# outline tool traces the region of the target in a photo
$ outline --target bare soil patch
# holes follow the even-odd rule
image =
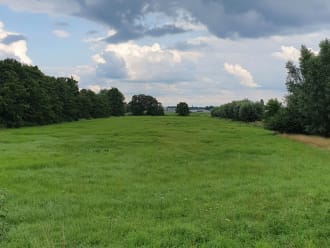
[[[321,148],[325,149],[330,150],[330,138],[326,138],[318,136],[299,135],[295,134],[282,134],[281,136],[286,138],[304,143],[312,146]]]

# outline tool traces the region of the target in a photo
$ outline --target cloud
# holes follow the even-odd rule
[[[0,4],[3,4],[8,6],[16,11],[21,11],[19,12],[27,11],[35,13],[42,13],[57,14],[61,13],[62,14],[68,14],[72,15],[80,9],[80,0],[58,0],[54,1],[50,0],[42,0],[44,1],[36,0],[28,0],[30,1],[22,0],[0,0]]]
[[[105,64],[106,62],[106,60],[101,56],[103,55],[97,54],[96,54],[92,56],[92,59],[95,63],[100,64]]]
[[[80,85],[85,87],[86,84],[90,84],[90,82],[96,79],[96,70],[95,66],[87,65],[77,65],[79,66],[68,67],[64,67],[60,66],[60,67],[53,66],[49,67],[45,66],[40,66],[41,69],[45,74],[57,77],[72,77],[79,82]]]
[[[26,40],[25,36],[20,34],[11,34],[7,33],[7,36],[3,38],[3,40],[1,42],[8,45],[15,42],[22,40]]]
[[[89,89],[96,93],[99,93],[101,91],[102,87],[99,85],[89,85],[88,88]]]
[[[28,64],[32,64],[32,60],[28,57],[27,53],[28,49],[27,47],[27,43],[24,36],[23,35],[12,32],[6,31],[4,25],[1,21],[0,23],[0,59],[11,58],[13,58],[18,60],[23,63]]]
[[[67,31],[63,30],[53,30],[53,33],[56,37],[61,38],[68,38],[70,35]]]
[[[272,54],[272,56],[280,59],[285,61],[289,61],[298,62],[300,57],[300,50],[299,50],[292,46],[281,46],[281,50],[280,52],[276,52]]]
[[[225,70],[230,74],[234,76],[238,79],[240,80],[241,85],[251,88],[255,88],[258,87],[258,84],[254,82],[254,80],[250,72],[243,68],[241,65],[237,64],[234,65],[232,64],[225,63],[224,66]]]
[[[141,46],[133,42],[128,42],[126,43],[107,45],[105,49],[105,54],[111,54],[116,56],[124,61],[127,71],[128,79],[135,81],[143,81],[147,82],[152,81],[160,81],[175,82],[179,81],[190,80],[195,77],[194,73],[196,64],[200,55],[196,52],[185,52],[172,49],[168,49],[161,47],[157,42],[149,46],[147,45]],[[101,58],[95,57],[93,59],[99,59]]]
[[[99,77],[105,78],[118,79],[122,79],[127,77],[127,72],[125,60],[114,52],[109,51],[101,55],[97,54],[93,56],[94,60],[98,63],[96,72]]]
[[[116,30],[117,34],[107,41],[112,42],[123,42],[137,39],[147,36],[160,36],[190,31],[189,26],[203,26],[216,36],[224,38],[255,37],[264,37],[279,34],[285,34],[302,33],[318,29],[327,28],[330,18],[330,2],[326,0],[294,0],[285,2],[281,1],[265,0],[233,1],[221,0],[169,0],[165,1],[161,0],[115,1],[99,0],[95,1],[87,0],[46,0],[42,1],[36,0],[27,1],[23,0],[0,0],[0,4],[5,4],[16,10],[56,14],[60,13],[68,15],[76,16],[98,22]]]

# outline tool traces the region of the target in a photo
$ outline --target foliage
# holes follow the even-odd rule
[[[0,61],[0,126],[5,127],[16,127],[49,124],[70,121],[75,121],[81,118],[87,118],[85,119],[124,115],[124,97],[118,89],[114,88],[108,90],[104,90],[97,94],[89,90],[83,89],[79,92],[78,82],[71,78],[57,78],[46,76],[35,66],[28,66],[11,59]]]
[[[249,100],[245,99],[246,100],[238,101],[234,101],[230,103],[225,104],[218,107],[213,108],[211,112],[211,116],[214,117],[218,117],[222,118],[235,120],[239,121],[250,122],[258,121],[262,120],[264,108],[262,103],[260,102],[253,102]]]
[[[298,120],[298,117],[296,116],[296,112],[291,113],[289,108],[281,107],[274,115],[265,119],[265,127],[271,130],[275,130],[279,132],[285,133],[305,133],[301,124]]]
[[[174,116],[158,117],[125,117],[91,120],[32,128],[1,130],[0,188],[6,189],[6,202],[8,231],[0,247],[216,247],[330,247],[329,232],[330,228],[329,195],[330,153],[273,135],[269,131],[249,125],[210,118],[205,114],[192,118],[182,118]]]
[[[239,120],[247,122],[252,122],[257,121],[262,119],[263,111],[262,105],[258,102],[259,103],[255,103],[250,101],[245,101],[240,105],[239,112]]]
[[[288,75],[286,83],[289,94],[286,99],[287,103],[287,110],[282,112],[281,117],[292,120],[296,124],[297,129],[292,129],[292,126],[288,126],[288,128],[280,131],[289,132],[301,132],[319,135],[330,136],[330,40],[325,40],[320,43],[320,50],[319,54],[315,54],[304,46],[302,46],[299,67],[295,66],[292,62],[288,62],[287,65]],[[277,128],[277,123],[273,123],[274,128]],[[283,116],[283,112],[291,116]],[[281,122],[282,122],[282,119],[274,118]]]
[[[274,116],[282,107],[282,103],[280,102],[276,99],[270,99],[265,106],[264,111],[264,119],[266,119],[266,120]]]
[[[110,109],[110,115],[113,116],[123,116],[125,113],[125,109],[124,96],[117,88],[113,88],[107,91],[107,95],[109,103]]]
[[[148,95],[141,94],[139,95],[135,95],[133,96],[131,101],[129,104],[129,109],[132,113],[132,114],[137,116],[140,115],[144,115],[159,116],[164,115],[164,110],[161,104],[157,100],[157,99],[153,97]]]
[[[177,104],[176,109],[176,113],[181,116],[188,116],[190,113],[189,107],[187,103],[183,102],[181,102]]]

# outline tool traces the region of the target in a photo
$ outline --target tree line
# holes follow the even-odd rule
[[[212,116],[242,121],[259,121],[263,120],[266,128],[281,132],[310,134],[315,135],[330,136],[330,41],[327,39],[319,43],[320,50],[317,54],[304,46],[301,47],[301,54],[298,67],[293,62],[289,61],[286,65],[288,73],[286,84],[288,93],[283,103],[275,99],[270,99],[265,106],[262,102],[253,102],[249,100],[237,101],[219,106],[215,108],[211,111]]]
[[[84,119],[99,118],[124,115],[127,111],[131,111],[133,115],[164,115],[162,105],[153,96],[137,95],[132,97],[132,101],[126,104],[124,96],[117,88],[107,89],[103,89],[98,93],[85,89],[79,90],[78,82],[72,78],[60,77],[59,78],[48,76],[41,72],[37,66],[29,66],[12,59],[0,60],[0,127],[16,127],[42,125],[79,120]]]
[[[235,101],[216,107],[211,110],[211,114],[213,117],[217,117],[247,122],[261,121],[263,117],[264,111],[264,105],[263,101],[258,102],[254,102],[250,100],[246,99],[239,101]]]

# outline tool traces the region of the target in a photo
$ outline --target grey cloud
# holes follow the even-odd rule
[[[76,13],[77,16],[90,19],[107,25],[112,28],[113,28],[118,32],[113,36],[106,39],[107,42],[114,43],[137,39],[146,36],[159,37],[168,34],[176,34],[188,31],[173,24],[160,24],[156,26],[152,25],[143,25],[139,22],[149,13],[160,12],[164,12],[160,7],[158,3],[160,1],[152,0],[136,0],[134,1],[98,1],[97,3],[93,2],[79,1],[81,7],[79,13]]]
[[[227,38],[248,37],[263,37],[276,34],[297,33],[318,27],[326,27],[330,19],[330,2],[326,0],[317,0],[313,1],[305,0],[278,1],[268,0],[251,0],[247,1],[235,0],[172,0],[164,1],[160,0],[112,1],[101,0],[96,3],[87,4],[86,1],[80,1],[81,7],[81,11],[76,15],[104,23],[114,28],[118,31],[117,36],[107,41],[114,42],[131,39],[136,39],[146,35],[157,36],[161,36],[165,34],[177,33],[187,31],[170,24],[155,28],[147,29],[138,25],[136,21],[150,13],[155,12],[161,12],[174,18],[178,17],[178,9],[186,11],[191,15],[194,21],[202,23],[214,34],[219,37]]]
[[[127,76],[126,65],[124,60],[116,55],[115,53],[110,52],[103,55],[104,60],[105,58],[106,63],[98,65],[96,73],[101,77],[104,78],[119,79],[126,78]]]
[[[25,36],[18,34],[11,34],[7,36],[2,40],[1,39],[1,43],[8,45],[15,42],[22,40],[26,40]]]
[[[227,38],[250,37],[248,38],[263,37],[280,34],[288,34],[319,30],[324,28],[327,29],[330,21],[330,2],[327,0],[293,0],[289,1],[279,0],[251,0],[247,1],[239,0],[169,0],[165,1],[161,0],[96,0],[72,0],[68,3],[65,1],[54,1],[46,0],[44,1],[34,1],[30,8],[25,2],[24,8],[33,11],[45,12],[46,6],[52,12],[65,9],[64,13],[95,21],[106,25],[116,30],[117,34],[107,41],[110,42],[117,42],[141,38],[147,35],[156,36],[187,31],[181,27],[176,27],[175,22],[180,16],[179,10],[187,12],[191,15],[192,21],[202,23],[214,34],[219,37]],[[157,12],[162,13],[172,18],[174,23],[163,23],[159,20],[151,20],[157,24],[147,22],[143,25],[138,21],[144,19],[148,14]],[[5,3],[13,8],[17,7],[23,0],[0,0],[0,3]]]
[[[118,30],[116,34],[112,36],[105,39],[104,40],[110,43],[119,43],[124,41],[137,39],[141,37],[147,36],[158,37],[168,34],[174,34],[183,33],[187,31],[187,30],[180,28],[179,28],[174,25],[163,25],[165,26],[148,29],[143,28],[145,27],[139,26],[135,26],[135,28],[134,29],[130,28],[128,32],[128,30]]]
[[[207,26],[211,32],[220,37],[260,37],[277,34],[292,33],[299,32],[304,29],[326,24],[330,19],[330,3],[326,0],[307,1],[297,0],[288,1],[258,0],[241,1],[239,0],[200,0],[186,5],[186,9],[198,20]],[[190,1],[184,0],[187,4]]]
[[[157,28],[152,29],[145,32],[148,35],[152,36],[156,36],[156,37],[168,34],[177,34],[187,32],[188,30],[181,28],[179,28],[174,25],[164,25],[164,26]]]

